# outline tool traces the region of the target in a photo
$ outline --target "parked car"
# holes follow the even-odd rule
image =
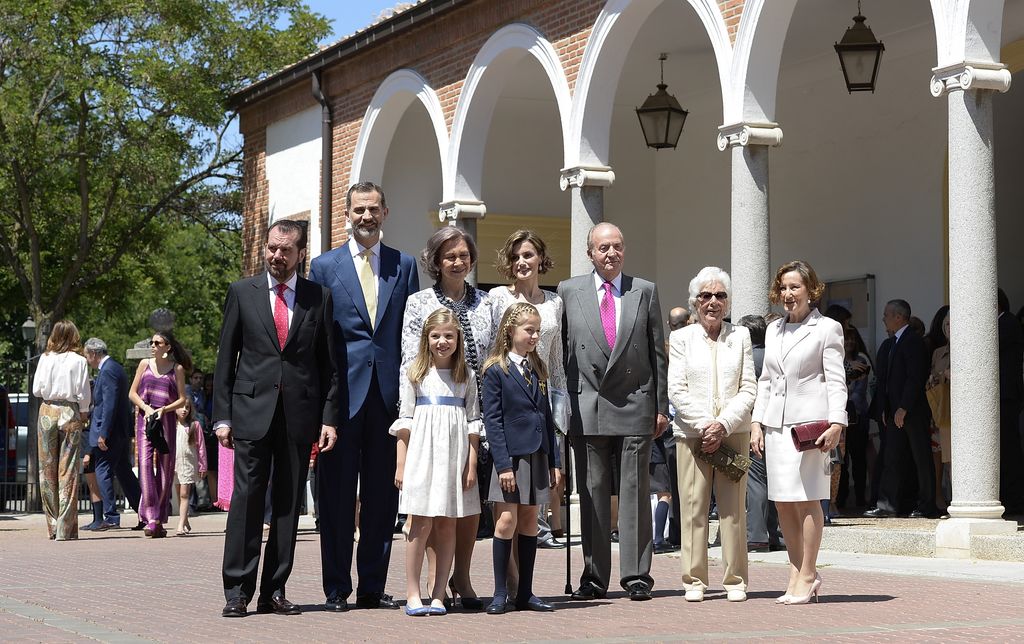
[[[8,483],[25,483],[27,479],[27,463],[28,451],[27,447],[28,429],[29,397],[26,393],[9,393],[8,397],[10,406],[7,427],[0,440],[3,450],[3,457],[0,461],[0,481]]]

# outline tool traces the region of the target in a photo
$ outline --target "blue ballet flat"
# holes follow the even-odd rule
[[[428,606],[429,615],[434,616],[442,616],[447,614],[447,610],[444,606],[438,607],[432,606]]]
[[[406,615],[411,616],[426,616],[431,614],[431,606],[423,606],[412,608],[406,605],[405,610]]]

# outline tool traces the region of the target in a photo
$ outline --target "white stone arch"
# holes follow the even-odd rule
[[[349,182],[369,181],[380,182],[383,175],[389,149],[396,130],[402,117],[413,102],[419,100],[426,110],[434,131],[438,146],[438,155],[441,167],[442,181],[449,174],[445,154],[448,148],[448,134],[443,111],[436,93],[420,74],[410,69],[401,69],[389,75],[377,89],[365,113],[354,150]]]
[[[454,115],[447,159],[448,172],[444,180],[444,201],[463,200],[482,200],[481,191],[485,149],[490,123],[508,71],[526,56],[533,56],[541,65],[551,84],[558,110],[563,142],[563,158],[567,158],[568,122],[571,106],[571,98],[566,77],[557,53],[552,45],[534,28],[519,22],[505,26],[494,33],[481,48],[470,67],[459,96]]]
[[[944,67],[965,61],[982,62],[999,62],[1000,55],[1004,0],[930,0],[936,34],[937,59],[937,67]]]
[[[665,0],[648,0],[644,2],[629,0],[609,0],[598,17],[588,39],[578,74],[573,99],[569,136],[570,155],[565,167],[573,167],[578,165],[609,166],[610,129],[615,96],[622,68],[637,34],[648,18]],[[686,0],[696,12],[710,39],[717,63],[724,105],[727,98],[726,91],[732,51],[728,32],[717,2],[713,0]]]
[[[746,0],[734,44],[734,56],[726,104],[724,124],[747,122],[774,122],[775,118],[777,85],[782,54],[789,25],[797,0]]]

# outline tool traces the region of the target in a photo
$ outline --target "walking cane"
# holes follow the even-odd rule
[[[565,494],[565,505],[566,509],[565,520],[566,554],[566,577],[565,594],[571,596],[573,592],[571,581],[571,511],[572,473],[573,469],[571,455],[572,451],[567,434],[564,438],[565,443],[566,467],[564,480]]]

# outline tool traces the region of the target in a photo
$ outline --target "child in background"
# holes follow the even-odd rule
[[[437,309],[425,321],[416,357],[400,380],[401,391],[399,417],[388,431],[398,438],[395,484],[401,491],[399,512],[409,515],[410,532],[406,560],[407,590],[406,614],[411,616],[444,615],[445,584],[453,564],[456,519],[480,513],[476,476],[477,451],[481,424],[475,375],[465,362],[462,333],[458,320],[448,309]],[[429,606],[424,606],[420,594],[420,578],[427,541],[433,531],[436,535],[436,568]]]
[[[192,486],[199,480],[205,477],[207,470],[207,456],[202,426],[196,418],[191,398],[186,397],[185,405],[175,411],[177,421],[175,471],[178,482],[179,518],[176,536],[185,536],[192,531],[188,520],[189,512],[189,500]]]
[[[496,521],[493,543],[493,561],[495,584],[494,599],[487,609],[487,614],[502,614],[511,610],[507,587],[508,566],[512,551],[512,538],[517,535],[519,562],[519,579],[515,605],[516,610],[550,611],[554,608],[533,594],[532,583],[537,547],[537,507],[550,501],[550,489],[560,482],[560,458],[555,446],[554,426],[547,393],[547,368],[535,350],[540,337],[541,321],[538,309],[529,303],[517,302],[508,308],[501,319],[494,348],[483,368],[482,391],[485,427],[494,465],[488,499],[496,504]]]

